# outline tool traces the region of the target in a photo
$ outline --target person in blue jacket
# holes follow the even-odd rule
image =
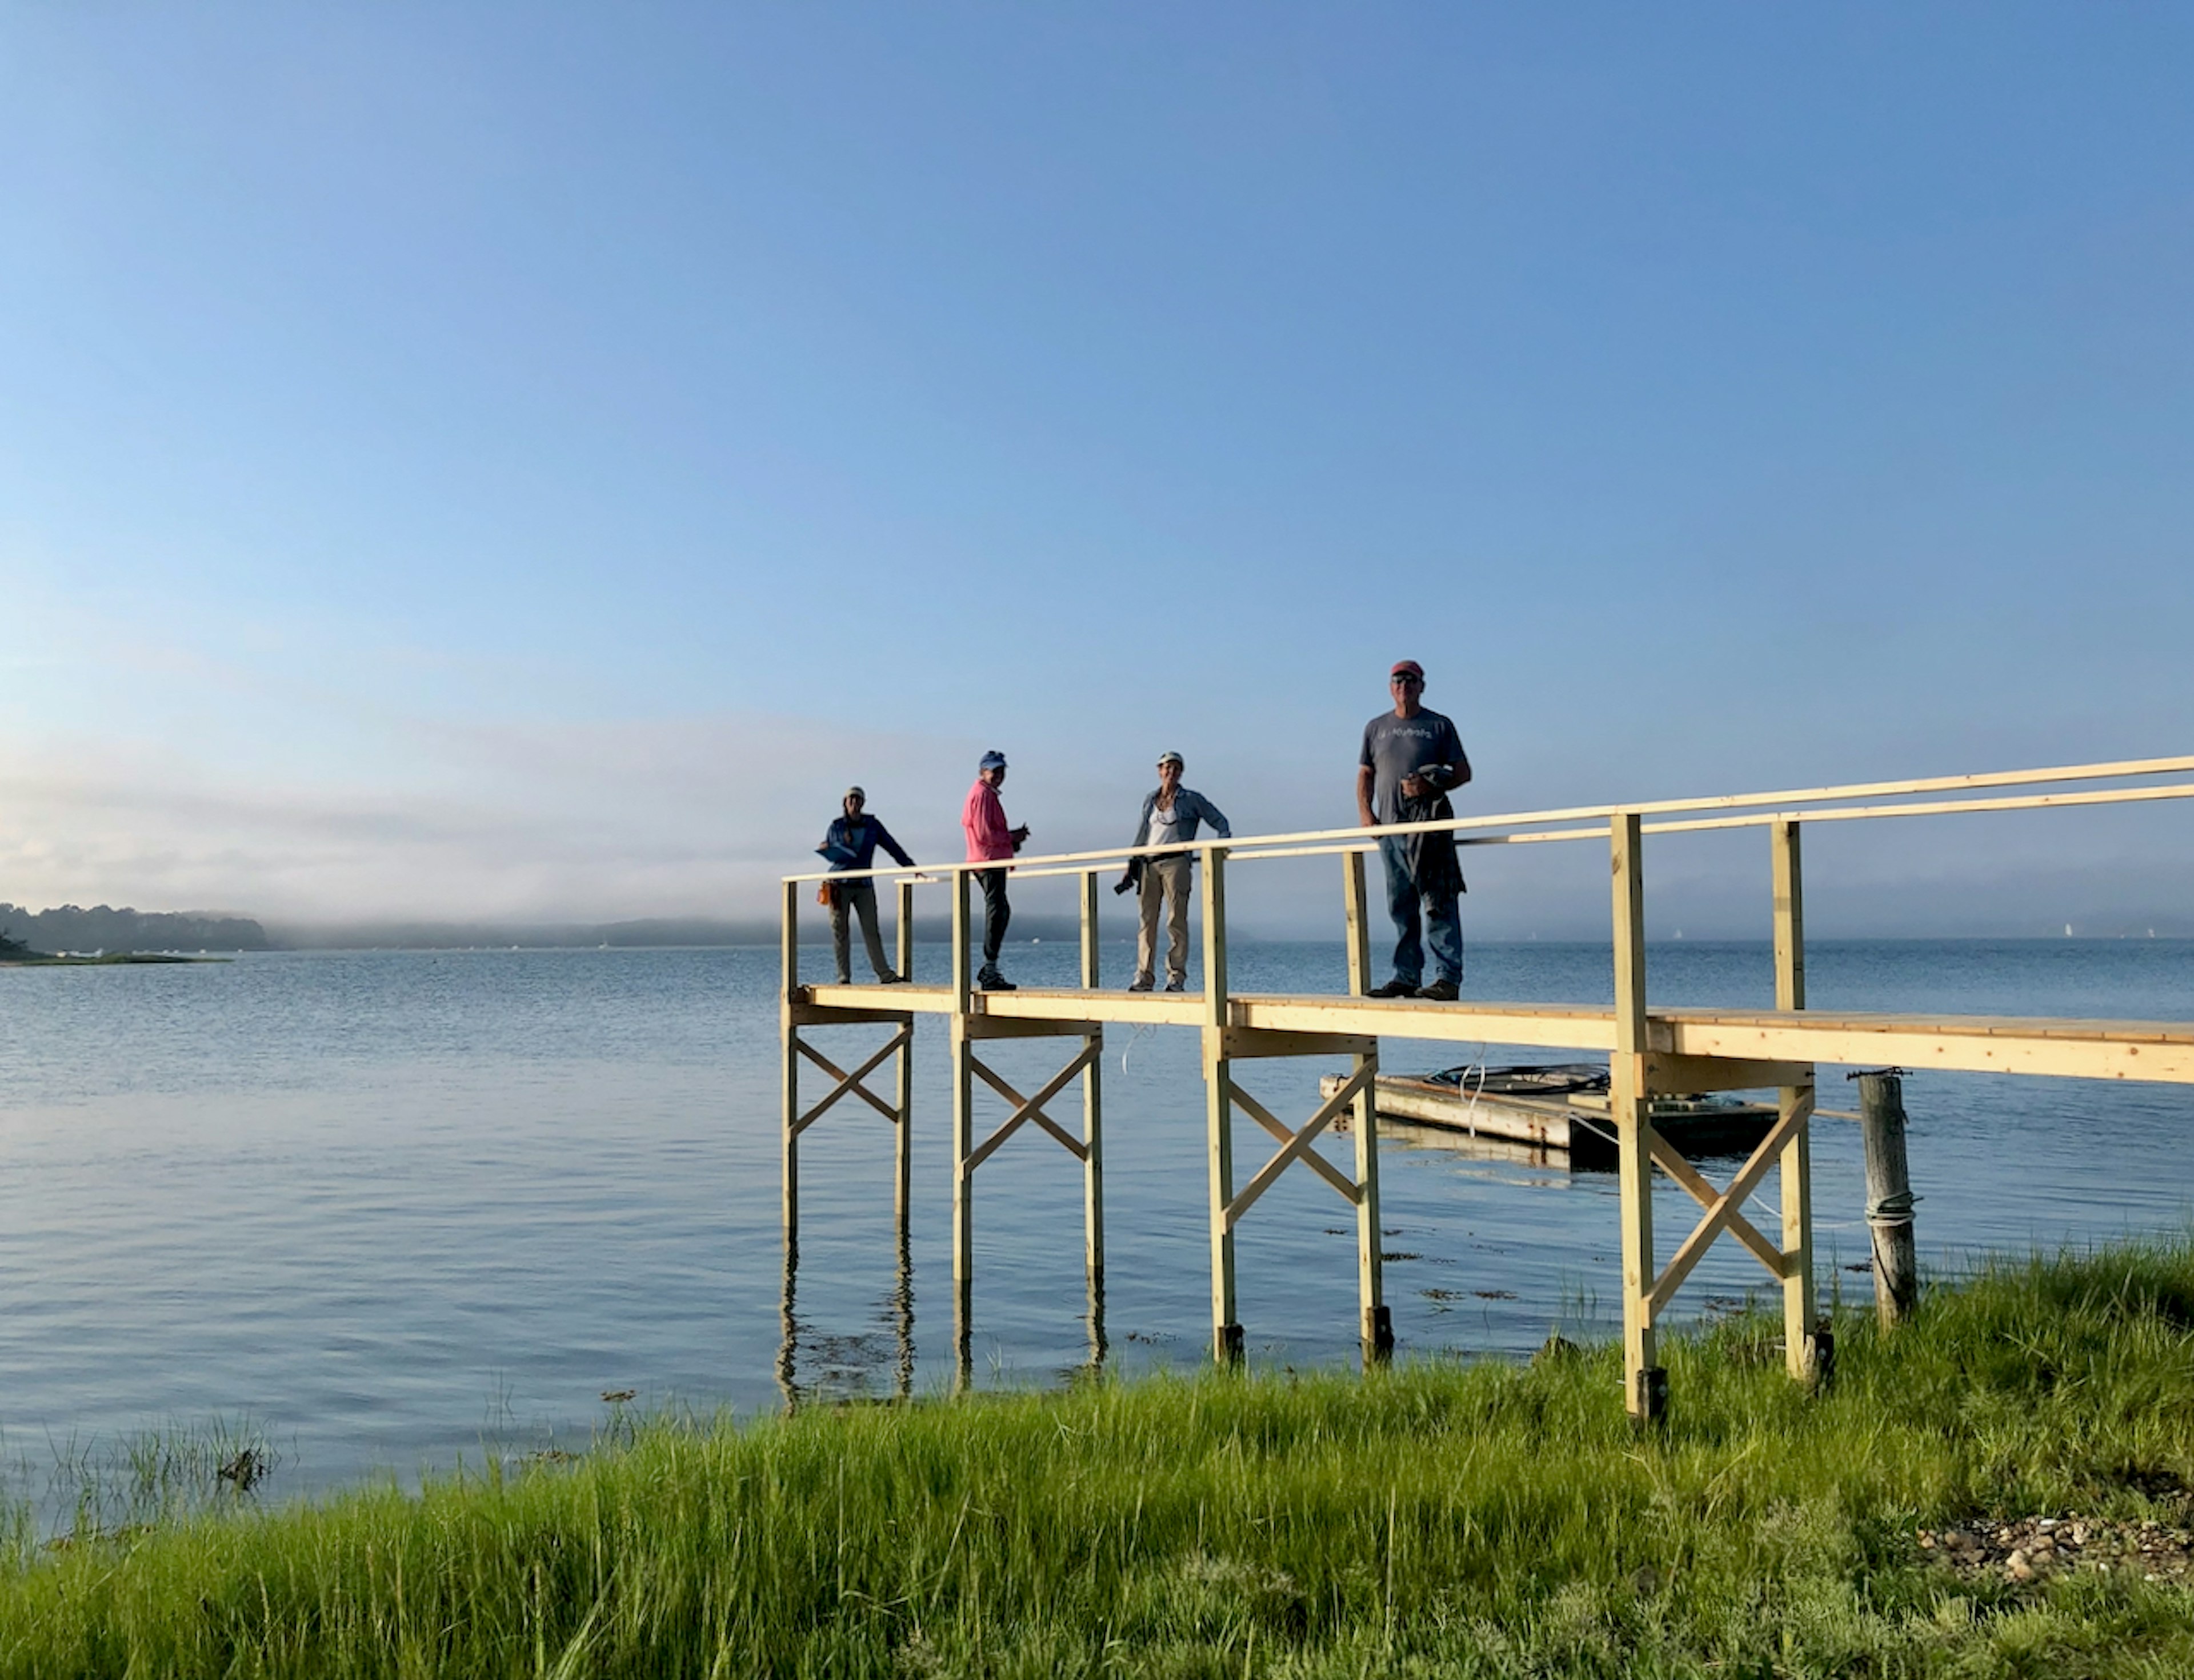
[[[887,960],[880,930],[874,881],[865,877],[827,885],[838,985],[851,984],[849,912],[858,914],[869,960],[880,984],[903,983],[908,977],[896,972]],[[842,800],[843,814],[831,822],[823,843],[815,849],[829,861],[833,871],[865,871],[874,866],[875,853],[880,846],[903,867],[912,867],[915,860],[901,848],[879,820],[864,813],[864,791],[857,785],[847,788]]]
[[[1128,989],[1144,992],[1153,988],[1159,912],[1162,901],[1168,914],[1167,992],[1178,992],[1185,989],[1189,930],[1188,910],[1193,852],[1138,857],[1129,869],[1130,881],[1140,889],[1137,970]],[[1197,838],[1200,824],[1209,824],[1220,838],[1232,837],[1227,819],[1202,794],[1180,785],[1185,763],[1180,752],[1168,751],[1157,761],[1158,789],[1146,796],[1133,844],[1135,848],[1189,843]]]

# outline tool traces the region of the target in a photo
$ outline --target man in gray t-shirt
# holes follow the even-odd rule
[[[1371,720],[1365,728],[1358,779],[1358,800],[1362,824],[1369,828],[1403,820],[1404,800],[1413,804],[1469,782],[1473,774],[1453,721],[1419,705],[1424,682],[1423,668],[1412,659],[1396,664],[1389,677],[1394,708]],[[1390,914],[1397,929],[1393,976],[1369,994],[1376,997],[1417,996],[1450,1002],[1459,996],[1462,958],[1458,878],[1450,870],[1420,883],[1410,836],[1381,836],[1380,845],[1387,875]],[[1432,985],[1422,984],[1426,946],[1428,943],[1437,974]]]

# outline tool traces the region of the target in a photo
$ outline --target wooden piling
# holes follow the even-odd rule
[[[1610,822],[1615,1002],[1615,1048],[1611,1058],[1611,1115],[1617,1131],[1626,1404],[1631,1417],[1642,1422],[1657,1421],[1666,1407],[1666,1375],[1657,1363],[1651,1297],[1655,1280],[1650,1099],[1646,1060],[1647,1047],[1641,818],[1634,810],[1614,813]]]
[[[1813,1257],[1809,1119],[1815,1102],[1815,1085],[1810,1076],[1805,1083],[1778,1089],[1778,1111],[1781,1120],[1795,1122],[1781,1153],[1780,1179],[1786,1367],[1795,1379],[1818,1382],[1829,1376],[1834,1344],[1818,1322]],[[1800,823],[1778,818],[1770,825],[1776,998],[1778,1010],[1800,1011],[1806,1008],[1802,876]]]
[[[1204,874],[1202,923],[1204,992],[1202,1033],[1206,1093],[1214,1356],[1222,1366],[1237,1363],[1243,1354],[1243,1332],[1237,1315],[1235,1241],[1228,1210],[1233,1197],[1232,1063],[1227,1053],[1228,988],[1225,895],[1226,847],[1215,844],[1201,848]]]
[[[1918,1298],[1915,1234],[1906,1141],[1906,1117],[1902,1100],[1901,1077],[1893,1070],[1859,1074],[1861,1129],[1864,1151],[1867,1198],[1866,1217],[1870,1230],[1878,1320],[1886,1327],[1898,1324],[1913,1315]]]

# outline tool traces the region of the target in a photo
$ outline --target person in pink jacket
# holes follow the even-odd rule
[[[997,791],[1005,779],[1008,766],[1003,755],[995,750],[984,753],[963,808],[962,824],[968,840],[967,860],[1007,862],[1019,851],[1031,832],[1025,825],[1008,829]],[[977,983],[985,990],[1017,990],[998,969],[998,958],[1011,913],[1007,895],[1007,867],[975,872],[985,900],[984,963],[977,976]]]

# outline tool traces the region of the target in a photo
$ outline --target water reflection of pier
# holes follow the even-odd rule
[[[867,1389],[869,1373],[882,1363],[876,1358],[830,1361],[830,1353],[847,1344],[849,1338],[832,1338],[822,1344],[804,1346],[797,1306],[799,1252],[795,1235],[788,1228],[785,1243],[780,1309],[781,1332],[775,1375],[789,1409],[819,1395],[838,1400],[858,1397]],[[903,1401],[912,1397],[916,1362],[914,1278],[909,1222],[903,1206],[897,1225],[897,1260],[894,1283],[882,1305],[893,1338],[890,1398]],[[1101,1274],[1091,1278],[1085,1318],[1089,1354],[1081,1370],[1093,1374],[1102,1370],[1109,1350]],[[964,1381],[972,1359],[964,1340],[960,1346],[960,1371]],[[803,1353],[809,1367],[802,1381]]]
[[[1657,1415],[1666,1397],[1654,1326],[1705,1251],[1724,1235],[1736,1240],[1782,1285],[1789,1373],[1810,1380],[1826,1370],[1833,1345],[1816,1309],[1810,1150],[1818,1063],[2194,1084],[2194,1023],[1928,1016],[1806,1009],[1801,848],[1804,824],[2144,803],[2194,797],[2194,783],[2150,780],[2194,772],[2186,757],[1513,814],[1201,843],[1203,990],[1175,996],[1100,990],[1097,935],[1098,877],[1137,853],[1123,849],[1019,861],[1015,877],[1078,877],[1082,935],[1078,987],[985,993],[972,987],[968,877],[981,865],[867,872],[898,880],[900,972],[912,976],[915,883],[936,877],[951,889],[951,980],[891,988],[803,985],[799,975],[798,909],[819,875],[787,877],[783,907],[784,1208],[787,1257],[783,1381],[794,1389],[799,1137],[849,1096],[883,1115],[897,1133],[897,1200],[910,1373],[911,1275],[905,1270],[914,1021],[922,1014],[945,1015],[951,1048],[955,1346],[962,1380],[970,1373],[974,1173],[1024,1130],[1044,1135],[1081,1165],[1093,1358],[1102,1358],[1103,1142],[1100,1060],[1106,1023],[1192,1027],[1201,1033],[1206,1102],[1214,1355],[1238,1360],[1243,1332],[1235,1314],[1235,1228],[1272,1182],[1293,1165],[1315,1173],[1355,1210],[1363,1356],[1379,1361],[1393,1345],[1381,1269],[1375,1089],[1380,1037],[1584,1050],[1608,1056],[1621,1206],[1626,1400],[1634,1415]],[[1373,999],[1364,856],[1380,836],[1443,828],[1465,846],[1596,842],[1609,848],[1614,1004],[1611,1006]],[[1772,1010],[1649,1008],[1643,918],[1645,837],[1754,827],[1767,831],[1776,1004]],[[1226,891],[1229,871],[1249,861],[1338,854],[1350,992],[1340,996],[1238,994],[1228,985]],[[1656,1131],[1654,1098],[1745,1090],[1773,1092],[1776,1122],[1726,1182],[1715,1185]],[[1316,1110],[1292,1125],[1250,1093],[1242,1079],[1262,1060],[1337,1057],[1345,1069]],[[984,1048],[996,1040],[1064,1040],[1070,1051],[1060,1070],[1025,1095],[984,1060]],[[1656,1241],[1650,1184],[1657,1169],[1701,1205],[1700,1220],[1664,1258]],[[865,1025],[890,1027],[882,1045],[842,1067],[816,1044],[818,1030]],[[1238,1110],[1272,1136],[1278,1149],[1238,1185],[1232,1156]],[[1778,1229],[1763,1232],[1743,1210],[1773,1177],[1779,1190]],[[1313,1147],[1346,1114],[1353,1171]],[[1002,1124],[977,1139],[979,1086],[1008,1105]],[[799,1069],[805,1060],[833,1081],[822,1098],[803,1108]],[[1050,1111],[1077,1082],[1083,1113],[1077,1132]],[[896,1065],[895,1102],[866,1084],[887,1064]]]
[[[848,1393],[866,1386],[867,1373],[882,1361],[864,1357],[854,1362],[828,1358],[833,1347],[845,1344],[846,1338],[832,1338],[831,1343],[804,1349],[821,1368],[811,1370],[804,1385],[801,1378],[802,1338],[797,1309],[798,1245],[789,1234],[785,1245],[781,1300],[781,1335],[775,1375],[789,1407],[818,1392]],[[880,1305],[893,1339],[890,1397],[902,1401],[911,1397],[916,1365],[914,1327],[914,1276],[908,1223],[903,1211],[898,1225],[897,1263],[893,1286]],[[853,1342],[864,1344],[869,1338],[857,1338]]]

